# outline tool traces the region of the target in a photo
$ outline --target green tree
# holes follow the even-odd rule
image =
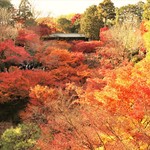
[[[40,130],[35,124],[31,124],[30,123],[26,124],[21,124],[14,128],[12,127],[8,129],[2,134],[0,142],[0,149],[3,150],[28,150],[33,147],[34,147],[35,144],[37,139],[40,137]]]
[[[143,17],[142,14],[143,16],[144,9],[144,5],[145,3],[141,1],[139,1],[136,5],[136,13],[141,21],[142,21]]]
[[[144,4],[144,9],[143,7],[144,10],[143,15],[143,19],[148,20],[150,20],[150,0],[146,0],[148,1]]]
[[[99,38],[99,31],[102,26],[103,28],[103,23],[102,18],[98,15],[97,6],[95,5],[93,5],[88,8],[86,10],[82,16],[81,21],[80,28],[81,26],[81,32],[85,34],[86,36],[92,40],[98,40]]]
[[[117,14],[118,17],[115,18],[119,20],[116,20],[120,23],[126,22],[130,22],[134,23],[141,22],[142,18],[143,11],[143,7],[144,3],[143,2],[139,2],[136,4],[130,4],[126,6],[124,6],[118,9]]]
[[[0,0],[0,7],[5,8],[11,8],[13,6],[10,1],[11,0]]]
[[[61,32],[67,33],[71,33],[72,32],[71,27],[71,21],[66,18],[62,17],[64,18],[59,18],[57,21],[58,27]]]
[[[98,11],[99,15],[103,18],[103,21],[105,26],[109,24],[109,23],[113,23],[111,22],[115,19],[115,15],[116,16],[114,3],[110,0],[104,0],[103,2],[98,5]]]

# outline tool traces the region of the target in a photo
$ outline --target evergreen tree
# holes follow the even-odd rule
[[[71,29],[71,21],[66,18],[62,17],[63,18],[59,18],[57,21],[58,27],[61,32],[67,33],[71,33],[72,32]]]
[[[13,6],[10,1],[11,0],[0,0],[0,7],[5,8],[11,8]]]
[[[103,28],[103,23],[102,18],[98,15],[97,6],[95,5],[93,5],[88,8],[86,10],[82,16],[81,21],[80,28],[81,26],[81,32],[85,34],[86,36],[92,40],[98,40],[99,38],[99,31],[102,26]]]
[[[104,0],[103,2],[98,5],[98,11],[99,15],[103,18],[104,25],[106,26],[109,22],[109,20],[111,24],[112,20],[114,20],[116,15],[115,11],[115,7],[113,2],[110,1],[112,0]]]

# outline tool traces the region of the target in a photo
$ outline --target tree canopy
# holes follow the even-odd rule
[[[5,8],[9,8],[13,6],[10,1],[11,0],[0,0],[0,7]]]
[[[29,26],[35,24],[35,22],[32,12],[32,8],[30,7],[32,7],[29,1],[27,0],[21,0],[20,5],[19,3],[19,8],[16,14],[15,20],[22,23],[26,26]]]
[[[97,6],[95,5],[93,5],[88,8],[86,10],[83,15],[81,19],[81,32],[83,33],[88,37],[93,40],[99,39],[99,30],[102,26],[103,28],[103,22],[101,17],[99,17],[97,9]]]
[[[98,7],[98,13],[102,18],[105,26],[106,25],[107,25],[109,21],[110,21],[114,20],[116,15],[115,12],[115,8],[114,3],[110,0],[105,0],[99,4]]]
[[[144,2],[139,2],[136,4],[130,4],[126,6],[120,7],[122,8],[117,9],[117,15],[116,19],[117,17],[117,22],[134,22],[132,23],[137,22],[141,22],[142,19],[143,9]]]

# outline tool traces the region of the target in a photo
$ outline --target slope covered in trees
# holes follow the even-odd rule
[[[77,14],[73,15],[69,18],[64,17],[57,19],[50,17],[38,19],[36,24],[26,24],[26,21],[15,20],[14,25],[22,25],[16,27],[11,24],[6,24],[0,28],[3,32],[5,26],[4,34],[1,34],[0,43],[0,131],[1,135],[0,142],[0,149],[5,150],[23,150],[44,150],[48,149],[55,150],[126,150],[149,150],[150,146],[150,49],[150,22],[146,15],[148,12],[147,8],[149,1],[144,4],[140,3],[133,5],[124,6],[114,12],[114,5],[110,0],[105,0],[97,6],[92,6],[86,9],[84,14]],[[62,31],[65,32],[83,32],[93,40],[87,41],[61,41],[55,40],[47,41],[43,41],[41,37],[53,33]],[[131,17],[137,17],[139,21],[132,22],[132,18],[126,18],[121,12],[125,12],[128,14],[132,14]],[[139,7],[138,13],[134,11]],[[143,11],[141,5],[145,6]],[[142,19],[141,12],[144,11]]]

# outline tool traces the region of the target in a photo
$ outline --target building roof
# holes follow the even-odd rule
[[[84,34],[72,33],[54,33],[56,34],[52,34],[47,37],[58,37],[67,38],[76,37],[74,38],[81,37],[85,37],[85,35]]]
[[[68,40],[66,41],[75,40],[82,40],[87,41],[88,39],[84,34],[72,33],[55,33],[53,34],[52,34],[45,36],[42,37],[43,40]]]

